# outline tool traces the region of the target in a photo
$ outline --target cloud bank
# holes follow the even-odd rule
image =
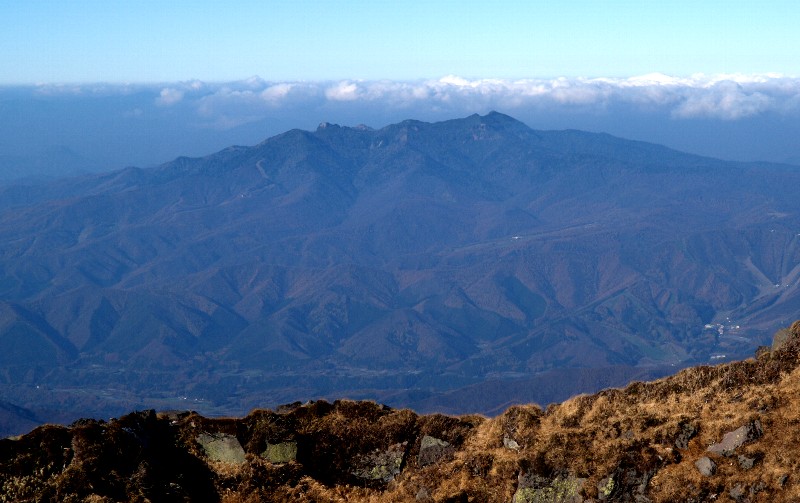
[[[656,73],[629,78],[604,78],[508,79],[471,79],[450,75],[439,79],[414,81],[356,80],[305,82],[272,82],[256,77],[240,81],[224,83],[185,82],[159,86],[98,84],[86,85],[42,85],[36,87],[36,92],[43,96],[72,95],[96,96],[127,95],[137,92],[154,92],[153,103],[163,108],[187,101],[201,117],[227,117],[245,115],[251,118],[281,108],[335,107],[342,104],[378,105],[394,110],[424,107],[433,110],[467,111],[494,108],[511,111],[518,108],[545,107],[567,107],[600,110],[617,105],[666,110],[676,119],[703,118],[735,120],[769,112],[786,113],[800,113],[800,78],[771,74],[753,75],[735,74],[676,77]]]
[[[206,116],[222,113],[231,108],[247,107],[250,112],[285,107],[337,105],[342,103],[379,104],[392,109],[415,108],[421,105],[434,109],[464,110],[493,108],[511,110],[522,107],[573,107],[599,110],[609,106],[621,105],[667,109],[674,118],[707,118],[733,120],[769,112],[788,113],[797,112],[800,105],[800,79],[771,74],[763,75],[698,75],[686,78],[671,77],[663,74],[650,74],[624,79],[600,78],[576,78],[503,80],[499,79],[467,79],[456,76],[446,76],[436,80],[398,82],[394,81],[270,82],[256,78],[220,85],[190,83],[184,90],[177,87],[164,88],[157,100],[159,104],[170,104],[193,92],[198,112]]]

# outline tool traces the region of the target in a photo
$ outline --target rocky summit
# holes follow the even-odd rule
[[[800,459],[800,410],[797,399],[800,388],[800,321],[775,336],[775,344],[746,361],[684,369],[672,377],[576,397],[542,409],[534,405],[513,406],[497,417],[424,415],[367,402],[348,401],[295,403],[272,410],[256,410],[243,418],[207,418],[193,412],[135,412],[110,421],[80,420],[67,427],[46,424],[25,435],[0,441],[0,502],[34,502],[190,501],[227,503],[287,501],[420,502],[693,502],[716,501],[755,502],[798,501],[800,492],[797,476]]]

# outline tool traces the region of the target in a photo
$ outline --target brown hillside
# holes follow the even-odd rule
[[[19,438],[0,440],[0,501],[138,501],[202,501],[232,503],[271,501],[370,502],[544,502],[633,501],[639,502],[710,501],[767,502],[800,500],[800,400],[800,321],[778,335],[773,350],[761,350],[754,360],[687,369],[672,377],[574,398],[543,410],[535,406],[514,406],[498,417],[422,415],[406,410],[394,410],[369,402],[336,401],[291,405],[275,411],[258,410],[241,419],[208,419],[193,413],[134,413],[109,422],[84,420],[67,427],[45,425]]]

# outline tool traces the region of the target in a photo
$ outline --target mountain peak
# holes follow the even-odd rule
[[[323,130],[326,129],[337,129],[341,128],[341,126],[337,124],[333,123],[325,122],[321,122],[318,126],[317,131]]]
[[[522,124],[521,122],[509,115],[493,110],[483,116],[484,119],[498,122],[500,121],[518,123]]]

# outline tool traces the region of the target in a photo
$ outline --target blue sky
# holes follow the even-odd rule
[[[795,0],[739,1],[668,0],[452,1],[352,0],[222,1],[38,0],[32,1],[0,0],[0,84],[71,82],[161,82],[187,80],[226,81],[257,75],[272,81],[348,79],[426,79],[452,74],[468,78],[625,77],[657,72],[673,75],[773,72],[800,77],[800,8]]]
[[[136,0],[0,0],[0,180],[55,169],[110,169],[129,165],[148,166],[182,155],[204,155],[232,144],[252,144],[291,128],[314,129],[321,121],[378,127],[410,118],[434,122],[498,109],[537,129],[584,129],[663,144],[686,151],[728,159],[800,163],[800,19],[798,0],[631,0],[465,1],[443,0],[290,0],[282,1]]]

